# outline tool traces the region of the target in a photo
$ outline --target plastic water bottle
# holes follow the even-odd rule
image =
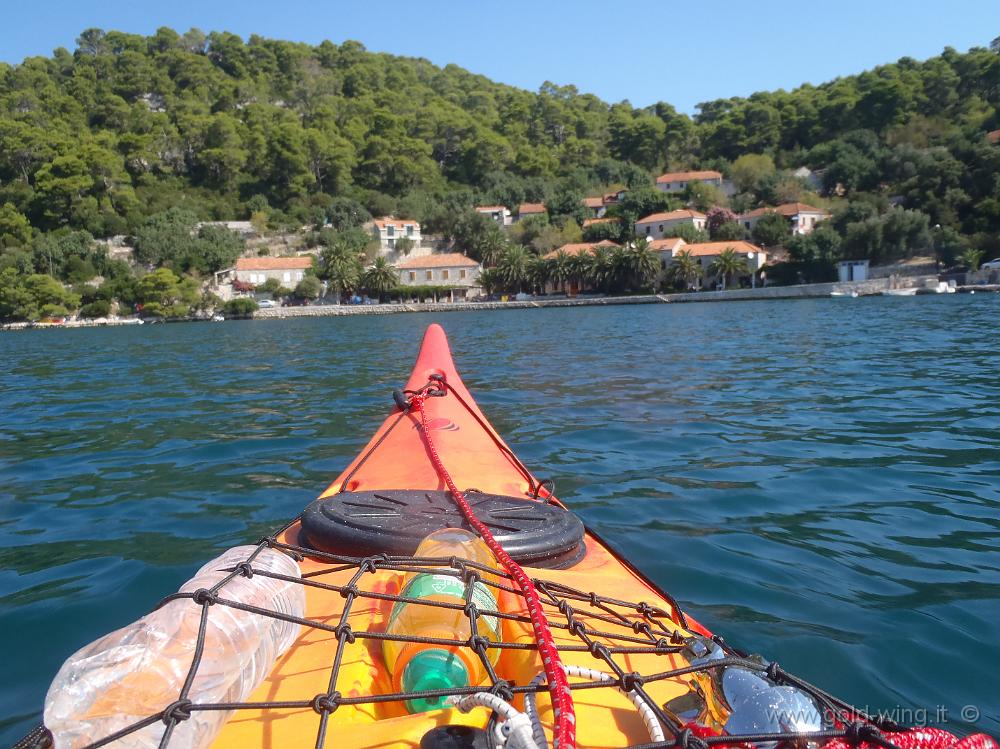
[[[47,691],[43,722],[54,735],[56,749],[82,747],[159,712],[177,700],[192,663],[203,606],[185,598],[168,603],[134,623],[109,634],[79,650],[65,662]],[[188,697],[194,703],[242,701],[266,678],[277,658],[293,643],[300,625],[216,604],[210,607],[201,662]],[[304,616],[305,596],[303,585],[255,574],[252,578],[237,576],[222,587],[219,597],[298,617]],[[191,711],[189,719],[176,723],[170,745],[205,748],[214,738],[232,711]],[[230,573],[223,571],[246,560],[256,546],[235,547],[201,568],[180,590],[184,593],[211,587]],[[267,548],[254,559],[252,568],[298,578],[301,574],[297,563],[286,554]],[[112,743],[116,747],[157,747],[167,726],[159,721]]]
[[[470,620],[463,610],[398,601],[392,608],[386,630],[388,634],[441,638],[463,642],[455,646],[383,640],[383,653],[395,690],[411,692],[483,684],[487,678],[487,672],[478,654],[464,645],[471,635]],[[418,545],[415,557],[455,557],[496,568],[497,561],[482,539],[463,529],[441,529],[430,534]],[[403,578],[400,595],[409,598],[465,605],[466,582],[454,575],[427,573],[412,573]],[[491,588],[482,582],[475,582],[472,592],[472,601],[480,611],[498,611],[497,600]],[[499,617],[480,614],[477,618],[477,634],[493,642],[500,641]],[[406,707],[412,713],[444,707],[445,697],[407,700]],[[499,649],[489,647],[486,652],[491,663],[495,665],[499,656]],[[496,580],[495,576],[479,571],[483,578]]]

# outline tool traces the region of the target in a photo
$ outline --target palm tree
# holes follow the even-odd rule
[[[546,285],[551,279],[551,267],[550,262],[536,255],[532,255],[528,260],[527,265],[527,277],[534,293],[540,293],[544,292]]]
[[[648,241],[644,238],[638,238],[623,251],[622,266],[623,278],[627,286],[633,290],[645,289],[653,286],[660,269],[659,257],[649,246]]]
[[[383,295],[399,285],[399,277],[397,269],[387,261],[385,257],[379,256],[365,272],[362,281],[364,288],[369,292],[377,296],[380,301]]]
[[[970,271],[974,272],[978,270],[984,253],[982,250],[972,248],[968,248],[958,258],[959,262]]]
[[[595,289],[606,292],[613,286],[615,279],[615,259],[609,246],[598,246],[593,248],[593,252],[576,257],[584,259],[586,270],[582,280],[588,285]]]
[[[478,279],[479,285],[487,295],[495,293],[502,288],[503,284],[499,271],[495,268],[485,268],[481,270]]]
[[[500,258],[496,266],[500,276],[506,288],[513,290],[522,291],[524,286],[528,279],[528,271],[529,253],[525,248],[519,245],[510,245]]]
[[[690,251],[682,250],[674,256],[670,272],[673,278],[681,281],[686,289],[690,289],[694,287],[694,282],[700,278],[702,274],[702,267],[700,261],[693,256]]]
[[[732,278],[739,274],[746,274],[749,270],[745,257],[741,255],[734,249],[730,247],[722,251],[711,264],[708,269],[709,274],[721,276],[724,291],[727,285],[727,280]]]
[[[476,250],[480,261],[484,267],[495,267],[498,263],[510,244],[497,225],[493,224],[491,228],[481,239],[477,244]]]
[[[550,263],[548,280],[552,282],[558,288],[563,287],[568,280],[573,276],[573,257],[563,250],[558,250],[555,255],[549,262]]]
[[[318,275],[327,281],[330,287],[334,289],[339,296],[345,292],[356,289],[361,280],[363,269],[360,256],[352,249],[343,245],[334,245],[323,250],[320,259],[320,267]]]

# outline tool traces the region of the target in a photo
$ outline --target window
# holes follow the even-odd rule
[[[464,268],[459,271],[459,278],[464,280],[467,276],[467,272]]]
[[[412,225],[407,225],[406,228],[406,235],[409,236],[413,236],[414,232],[414,226]]]
[[[298,271],[296,274],[295,280],[298,281],[302,280],[303,276],[303,271]]]
[[[394,237],[395,235],[395,229],[394,225],[389,224],[386,228],[386,232],[388,237]]]
[[[645,228],[647,236],[651,234],[651,228],[648,224]]]
[[[282,281],[285,283],[289,283],[291,280],[291,273],[287,271],[283,273],[282,277]]]
[[[415,271],[409,271],[409,280],[411,281],[415,281],[417,275]]]
[[[394,249],[395,245],[395,239],[388,239],[388,248],[390,249]]]
[[[663,224],[660,224],[658,227],[658,231],[662,233],[663,231]]]
[[[661,261],[661,270],[666,270],[667,266],[667,263],[665,259],[664,259],[662,260]]]
[[[445,269],[441,271],[441,279],[446,281],[449,277],[449,270]]]
[[[426,274],[426,280],[433,280],[433,271],[427,269]]]

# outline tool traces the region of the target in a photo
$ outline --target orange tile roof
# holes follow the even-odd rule
[[[678,237],[669,237],[671,238],[656,239],[648,242],[648,247],[652,250],[658,252],[672,251],[686,244],[682,238]]]
[[[741,240],[739,241],[728,241],[686,244],[680,251],[690,252],[694,256],[712,256],[719,255],[727,249],[732,249],[741,254],[745,254],[750,252],[757,253],[764,252],[761,248],[751,243]]]
[[[618,247],[619,245],[609,240],[604,240],[594,243],[568,243],[544,255],[542,259],[554,259],[559,252],[563,252],[570,256],[576,256],[585,253],[592,253],[595,247]]]
[[[657,184],[686,181],[693,181],[715,179],[722,180],[722,173],[715,171],[709,170],[707,171],[693,171],[670,173],[666,173],[660,176],[656,180]]]
[[[1000,144],[1000,129],[987,133],[987,139],[992,143],[996,144]]]
[[[476,206],[475,209],[478,212],[484,212],[507,211],[507,206],[497,205],[495,206]]]
[[[652,214],[638,220],[636,224],[660,221],[673,221],[687,219],[705,219],[706,215],[697,211],[686,209],[682,209],[663,213],[658,213]]]
[[[314,257],[307,255],[303,256],[271,257],[258,257],[238,258],[235,267],[237,271],[245,270],[249,271],[306,269],[312,267]]]
[[[540,214],[546,212],[546,208],[544,203],[522,203],[518,209],[518,215],[531,214]]]
[[[607,204],[619,203],[619,194],[628,192],[628,190],[624,188],[618,190],[607,193],[602,196],[603,201]]]
[[[411,258],[395,264],[397,269],[424,269],[450,267],[479,267],[478,262],[460,253],[443,253]]]
[[[744,217],[749,218],[759,217],[772,212],[788,217],[804,213],[813,213],[825,215],[829,215],[825,210],[813,207],[807,204],[797,202],[784,204],[774,207],[765,207],[759,208],[744,214]]]
[[[591,218],[585,219],[582,225],[582,228],[597,224],[612,223],[616,223],[620,222],[620,217],[602,217],[600,218]]]
[[[411,225],[419,228],[420,225],[417,221],[408,219],[400,219],[390,216],[373,219],[373,223],[379,228],[382,229],[389,225],[397,228],[405,227],[407,225]]]
[[[586,197],[582,199],[583,205],[589,208],[598,208],[602,207],[605,203],[605,199],[601,195],[596,197]]]

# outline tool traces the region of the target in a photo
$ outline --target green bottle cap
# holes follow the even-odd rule
[[[429,648],[418,653],[406,664],[402,677],[402,689],[407,692],[412,692],[469,686],[469,674],[461,658],[452,652],[438,648]],[[444,707],[446,696],[414,699],[406,701],[407,710],[411,713],[423,712]]]

